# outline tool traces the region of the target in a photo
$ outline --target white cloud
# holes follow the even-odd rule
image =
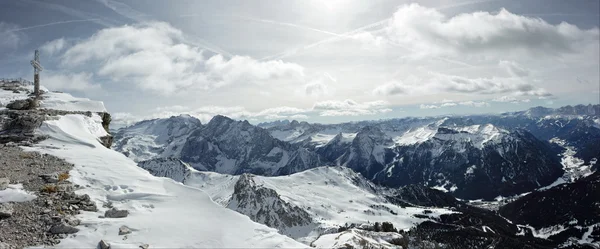
[[[511,76],[516,77],[525,77],[529,75],[530,74],[529,70],[522,67],[522,66],[517,63],[513,61],[507,61],[503,60],[499,62],[499,66],[505,69]]]
[[[459,104],[459,105],[475,107],[486,107],[490,105],[486,102],[467,101],[466,101],[462,102],[457,103]]]
[[[408,88],[404,85],[398,82],[392,81],[394,82],[389,82],[385,84],[379,86],[374,89],[373,92],[374,95],[382,95],[386,96],[391,95],[395,95],[404,94],[408,92]]]
[[[440,107],[441,106],[433,105],[422,104],[418,107],[420,107],[420,109],[439,109]]]
[[[386,107],[390,104],[385,101],[375,101],[359,103],[353,100],[347,99],[348,100],[340,101],[332,100],[316,102],[313,106],[313,111],[318,112],[320,116],[354,116],[371,115],[389,112],[392,110]]]
[[[49,89],[55,90],[68,91],[81,91],[96,90],[102,88],[97,84],[93,84],[92,74],[88,73],[69,73],[63,74],[50,71],[43,75],[40,83]]]
[[[438,109],[446,107],[454,107],[460,105],[464,106],[477,107],[486,107],[490,105],[486,102],[480,101],[482,102],[473,101],[453,102],[449,102],[448,100],[444,100],[443,103],[438,105],[434,104],[422,104],[418,107],[421,109]]]
[[[440,105],[442,107],[452,107],[457,105],[456,103],[450,102],[445,102]]]
[[[52,41],[47,42],[40,47],[40,51],[48,55],[52,55],[63,50],[65,48],[66,44],[66,40],[64,38],[60,38]]]
[[[583,46],[597,45],[599,34],[598,28],[583,30],[573,25],[564,22],[556,25],[550,24],[540,18],[532,18],[515,14],[503,9],[496,13],[484,12],[463,13],[455,16],[449,17],[435,9],[421,6],[417,4],[411,4],[400,7],[393,16],[386,30],[391,40],[404,44],[410,45],[415,50],[442,53],[454,52],[459,53],[496,52],[530,52],[542,55],[574,52]]]
[[[492,100],[495,102],[511,103],[516,104],[521,103],[525,103],[530,102],[530,99],[518,99],[514,97],[510,96],[502,96],[494,99]]]
[[[233,84],[262,84],[275,81],[282,83],[296,82],[302,80],[304,76],[303,67],[296,64],[279,61],[258,61],[246,56],[234,56],[228,59],[218,54],[208,58],[204,58],[202,49],[186,44],[182,32],[165,23],[153,22],[130,26],[128,25],[100,30],[90,38],[76,44],[67,50],[61,58],[63,66],[71,68],[83,64],[98,66],[98,75],[108,77],[114,81],[122,83],[130,82],[143,89],[148,90],[161,94],[167,94],[194,89],[206,90]]]

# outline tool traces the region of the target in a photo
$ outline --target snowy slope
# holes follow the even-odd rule
[[[113,248],[137,248],[142,244],[150,244],[152,248],[278,248],[294,248],[307,247],[287,237],[280,235],[273,229],[253,222],[247,217],[222,207],[212,201],[207,194],[195,188],[185,186],[170,179],[154,177],[130,159],[119,153],[105,148],[95,139],[105,131],[98,121],[81,115],[66,115],[57,120],[46,121],[38,131],[39,134],[47,135],[51,137],[29,149],[54,155],[76,165],[70,173],[72,182],[87,187],[77,191],[81,194],[87,194],[101,207],[103,202],[112,201],[116,208],[129,210],[130,216],[120,219],[102,219],[97,217],[103,213],[91,212],[85,212],[78,216],[83,221],[77,236],[65,238],[56,248],[95,248],[98,242],[103,239],[110,243]],[[126,225],[134,231],[125,239],[117,234],[121,225]],[[98,208],[103,212],[107,208]]]
[[[355,229],[350,229],[342,232],[322,235],[318,239],[311,243],[311,245],[317,248],[370,248],[393,249],[402,249],[402,246],[391,244],[394,240],[400,241],[404,236],[394,232],[378,232]]]
[[[364,178],[350,169],[343,167],[320,167],[286,176],[269,177],[261,176],[253,176],[253,185],[273,190],[277,193],[282,200],[292,205],[303,209],[310,214],[316,226],[307,231],[307,227],[292,227],[281,232],[289,235],[304,243],[309,243],[315,240],[320,234],[336,231],[339,226],[352,223],[360,224],[378,222],[391,222],[397,229],[407,229],[427,219],[419,218],[414,216],[423,212],[424,208],[412,207],[403,208],[389,203],[384,196],[378,193],[376,187]],[[192,174],[183,181],[186,185],[199,188],[206,192],[221,205],[228,205],[231,198],[234,193],[236,183],[242,176],[232,176],[209,172],[201,172],[193,170]],[[445,213],[452,213],[445,209],[430,208],[433,212],[432,217]],[[244,213],[250,213],[246,209]]]

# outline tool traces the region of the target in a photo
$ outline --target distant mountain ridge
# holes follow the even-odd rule
[[[139,161],[157,158],[176,158],[199,170],[229,174],[286,175],[325,165],[346,166],[362,174],[368,179],[386,186],[402,186],[408,184],[422,184],[444,190],[466,199],[491,199],[497,196],[519,194],[550,184],[563,174],[559,155],[565,149],[548,142],[557,137],[574,148],[577,157],[589,164],[596,162],[600,155],[597,141],[600,141],[600,117],[596,114],[600,105],[577,105],[554,109],[538,107],[524,111],[494,115],[479,115],[393,119],[377,121],[364,121],[336,124],[312,124],[307,122],[283,121],[259,124],[265,129],[245,121],[238,121],[219,115],[203,126],[197,121],[190,121],[194,117],[182,116],[141,122],[129,127],[120,129],[116,136],[116,149]]]

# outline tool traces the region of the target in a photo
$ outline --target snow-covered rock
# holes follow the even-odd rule
[[[115,135],[115,140],[114,149],[126,155],[136,161],[143,161],[157,158],[178,156],[189,135],[195,130],[201,128],[201,122],[197,119],[189,115],[181,115],[163,119],[145,120],[128,127],[119,129]]]

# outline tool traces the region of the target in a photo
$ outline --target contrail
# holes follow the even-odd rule
[[[384,25],[389,22],[393,18],[387,18],[367,25],[353,30],[342,34],[336,34],[335,37],[330,38],[326,39],[310,44],[304,46],[304,47],[293,49],[286,51],[273,55],[265,57],[260,60],[278,59],[290,56],[296,54],[301,51],[304,51],[317,46],[324,44],[338,41],[342,39],[349,38],[354,34],[369,29]],[[471,1],[460,3],[436,7],[437,10],[446,9],[463,6],[489,2],[500,1],[498,0],[479,0],[475,1]],[[458,64],[469,65],[464,63],[460,62]],[[448,60],[447,58],[442,60]]]
[[[260,60],[266,60],[283,58],[297,53],[300,51],[307,50],[314,47],[324,44],[341,40],[342,39],[349,38],[353,35],[362,31],[380,26],[385,24],[392,18],[388,18],[365,26],[364,26],[342,34],[338,34],[334,37],[326,39],[307,45],[303,47],[291,50],[285,51],[281,53],[266,57],[265,57]]]
[[[330,35],[340,37],[344,36],[336,33],[323,30],[310,27],[296,24],[292,23],[275,21],[274,20],[260,19],[248,17],[242,17],[240,18],[245,19],[257,22],[267,23],[276,25],[285,26],[301,29],[312,31],[316,32]]]
[[[61,21],[49,23],[45,24],[37,25],[26,27],[10,30],[4,31],[7,32],[11,32],[27,30],[37,28],[43,27],[56,25],[63,24],[81,22],[91,22],[100,20],[102,19],[96,18],[94,19],[74,20],[65,21]]]

